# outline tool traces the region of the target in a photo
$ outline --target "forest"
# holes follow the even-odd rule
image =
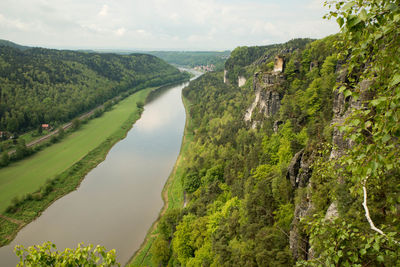
[[[336,20],[340,28],[340,33],[319,40],[296,39],[283,44],[254,47],[237,47],[223,66],[225,71],[206,73],[183,90],[188,115],[186,132],[194,136],[185,154],[185,164],[182,177],[183,193],[187,199],[185,207],[167,210],[157,225],[156,238],[150,249],[153,266],[400,266],[400,189],[399,185],[400,165],[400,55],[400,4],[398,0],[368,0],[326,1],[331,11],[325,17]],[[245,83],[239,87],[238,77],[244,77]],[[113,250],[110,256],[113,261]]]
[[[191,83],[182,93],[189,102],[189,132],[195,136],[186,154],[187,160],[182,183],[189,200],[186,208],[167,211],[161,219],[158,228],[159,235],[151,247],[153,266],[398,266],[400,257],[399,237],[400,191],[398,180],[400,173],[400,130],[398,122],[400,117],[400,63],[398,59],[400,40],[397,29],[400,23],[400,9],[398,1],[333,1],[328,17],[336,18],[342,33],[319,40],[297,39],[284,44],[265,47],[240,47],[234,50],[225,65],[228,79],[224,84],[222,72],[208,73]],[[273,72],[275,57],[283,58],[285,62],[283,73]],[[244,119],[246,111],[251,105],[258,91],[259,101],[248,120]],[[243,87],[238,87],[236,82],[239,75],[248,79]],[[279,109],[268,108],[274,105]]]
[[[106,102],[110,99],[125,92],[129,94],[146,87],[156,86],[182,80],[188,79],[189,75],[180,71],[162,60],[151,55],[139,54],[122,55],[110,54],[88,53],[63,50],[55,50],[40,48],[29,48],[19,49],[19,46],[12,47],[7,43],[1,42],[0,50],[0,129],[13,134],[20,133],[33,129],[37,129],[41,124],[49,124],[53,126],[70,120],[80,114]]]
[[[217,52],[213,51],[152,51],[148,52],[145,52],[158,57],[162,59],[171,64],[191,67],[211,65],[212,64],[216,66],[216,70],[221,70],[224,68],[224,64],[230,54],[230,51]]]

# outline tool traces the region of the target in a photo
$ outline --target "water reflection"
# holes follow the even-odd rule
[[[166,91],[157,98],[145,106],[145,111],[128,134],[126,138],[114,146],[109,153],[106,160],[88,174],[77,191],[71,193],[56,202],[51,206],[36,220],[23,229],[9,246],[0,248],[0,266],[15,266],[17,259],[12,250],[17,243],[26,246],[37,244],[50,240],[61,250],[67,247],[75,247],[81,242],[104,245],[108,249],[116,249],[119,262],[124,264],[140,245],[149,227],[156,218],[162,206],[161,191],[179,153],[185,120],[185,113],[181,99],[182,84]]]

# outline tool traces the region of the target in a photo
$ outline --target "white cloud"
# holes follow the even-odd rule
[[[109,6],[105,4],[104,4],[99,13],[98,14],[98,15],[103,17],[108,15]]]
[[[120,28],[115,31],[115,34],[118,36],[123,36],[125,34],[126,30],[126,29],[122,27]]]
[[[93,24],[89,24],[87,25],[82,25],[81,27],[84,29],[90,31],[88,32],[99,33],[106,33],[107,31],[106,29],[99,26],[100,25]]]
[[[123,0],[103,2],[100,8],[97,0],[61,0],[55,1],[33,0],[1,0],[0,9],[4,15],[0,16],[0,38],[7,39],[25,44],[31,44],[58,47],[79,47],[100,48],[180,49],[196,50],[225,49],[232,49],[240,45],[261,45],[286,41],[296,37],[305,37],[320,38],[338,31],[336,24],[322,19],[323,15],[328,11],[323,8],[323,0],[286,0],[282,1],[264,0],[193,0],[189,1],[181,0]],[[110,38],[110,36],[125,37],[120,39]]]
[[[4,15],[0,14],[0,24],[8,28],[14,29],[22,31],[26,31],[30,30],[31,26],[27,23],[25,23],[18,19],[14,19],[6,18]]]

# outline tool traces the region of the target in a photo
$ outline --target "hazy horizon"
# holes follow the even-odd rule
[[[155,0],[141,1],[117,0],[93,1],[62,0],[58,1],[40,0],[25,1],[19,0],[2,0],[0,4],[0,38],[28,46],[62,49],[152,51],[220,51],[231,50],[238,46],[251,45],[266,45],[285,42],[294,38],[321,38],[339,31],[335,22],[321,19],[328,11],[323,5],[324,0],[305,0],[301,1],[287,0],[277,2],[270,0],[195,0],[191,1],[175,0]]]

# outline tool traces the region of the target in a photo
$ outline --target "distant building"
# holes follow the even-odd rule
[[[215,66],[214,64],[210,64],[212,65],[207,65],[195,66],[194,69],[200,71],[207,72],[214,71],[216,67]]]
[[[49,124],[42,124],[41,127],[42,125],[42,129],[44,129],[48,130],[50,128]]]

